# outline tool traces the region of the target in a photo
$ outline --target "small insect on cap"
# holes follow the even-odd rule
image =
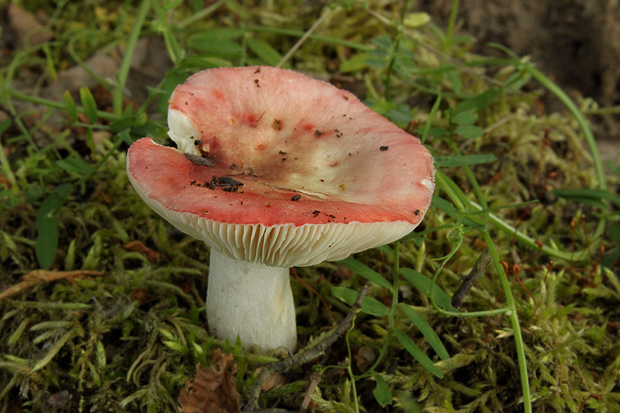
[[[171,137],[177,145],[177,149],[158,145],[148,138],[140,139],[129,148],[127,167],[131,182],[144,201],[180,230],[205,241],[211,247],[231,258],[278,267],[312,265],[327,260],[341,259],[353,253],[394,241],[412,231],[422,219],[430,203],[434,187],[434,171],[432,156],[418,140],[368,108],[353,95],[328,84],[292,71],[268,67],[213,68],[199,73],[176,88],[171,98],[168,119]]]

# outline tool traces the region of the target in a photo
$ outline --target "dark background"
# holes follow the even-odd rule
[[[500,55],[499,51],[486,45],[490,42],[503,44],[520,56],[530,56],[532,61],[574,98],[578,96],[593,98],[602,107],[620,105],[620,4],[613,1],[595,0],[461,0],[456,26],[462,32],[473,35],[477,40],[472,51],[485,55]],[[620,116],[591,116],[595,134],[601,145],[601,150],[608,160],[617,161],[620,130]],[[417,7],[431,14],[433,22],[446,28],[453,0],[419,0]]]

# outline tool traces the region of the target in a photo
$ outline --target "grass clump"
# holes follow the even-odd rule
[[[211,67],[268,64],[304,71],[355,91],[370,107],[420,138],[436,156],[438,190],[421,228],[398,242],[338,262],[297,269],[298,281],[294,281],[301,345],[318,342],[346,316],[364,284],[370,285],[353,328],[309,364],[281,372],[281,382],[258,399],[259,408],[325,411],[489,412],[502,411],[617,411],[620,395],[618,386],[620,282],[616,265],[620,255],[618,199],[619,166],[610,164],[606,173],[582,109],[588,101],[574,102],[527,60],[504,50],[506,58],[486,58],[468,52],[473,39],[456,34],[454,18],[446,29],[435,26],[405,2],[336,2],[320,8],[305,2],[267,2],[258,9],[250,2],[226,0],[213,3],[142,0],[120,4],[33,1],[21,3],[26,10],[42,9],[50,16],[45,27],[54,27],[54,38],[45,44],[10,51],[0,70],[0,164],[0,264],[0,290],[31,282],[0,302],[0,411],[61,412],[66,411],[177,412],[177,396],[198,365],[209,366],[216,350],[232,354],[237,367],[235,379],[243,401],[248,399],[261,368],[280,359],[243,351],[238,343],[223,343],[208,336],[204,311],[208,252],[202,244],[176,231],[154,214],[130,189],[125,169],[125,150],[135,139],[147,135],[165,143],[167,99],[174,87],[195,71]],[[473,267],[476,281],[457,304],[453,296]],[[86,75],[87,85],[58,83],[69,70]],[[566,109],[559,113],[546,113],[542,96],[558,99]],[[134,62],[150,43],[165,59]],[[114,61],[112,77],[91,62],[94,55]]]

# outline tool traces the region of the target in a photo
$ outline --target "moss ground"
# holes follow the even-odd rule
[[[264,1],[258,6],[245,0],[85,2],[24,0],[14,4],[44,20],[39,30],[53,34],[36,45],[24,46],[8,24],[2,31],[0,68],[0,291],[17,292],[0,299],[0,412],[174,412],[183,385],[193,378],[197,365],[209,366],[217,349],[233,355],[238,370],[234,378],[244,404],[260,367],[281,359],[277,354],[262,355],[208,337],[204,307],[209,251],[203,244],[175,230],[147,207],[132,190],[125,172],[125,152],[133,140],[146,135],[166,144],[165,103],[172,89],[192,72],[211,67],[253,64],[280,65],[316,76],[353,91],[372,108],[422,139],[435,155],[440,175],[434,203],[416,233],[393,245],[363,252],[345,261],[297,269],[293,278],[301,347],[334,329],[351,308],[339,298],[366,285],[377,306],[361,311],[349,333],[308,364],[283,372],[277,385],[260,396],[259,408],[298,411],[308,393],[311,399],[306,411],[518,412],[616,412],[620,411],[620,227],[619,164],[601,165],[588,127],[532,63],[505,50],[506,59],[490,59],[468,52],[473,39],[458,31],[458,12],[448,27],[436,27],[410,3],[397,1],[340,2]],[[443,314],[464,279],[488,248],[492,256],[455,315]],[[585,112],[596,109],[596,103],[576,95],[573,108]],[[286,56],[304,33],[312,33],[294,54]],[[434,301],[428,298],[430,280],[437,275]],[[481,311],[489,313],[471,318],[462,314]],[[92,56],[105,56],[92,66]],[[380,282],[368,282],[376,272]]]

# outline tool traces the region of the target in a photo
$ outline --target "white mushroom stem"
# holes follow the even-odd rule
[[[209,332],[216,337],[234,342],[238,336],[245,348],[255,345],[264,350],[284,348],[294,352],[297,340],[294,305],[289,276],[289,269],[269,266],[232,259],[212,249],[210,253],[210,266],[207,296],[207,317],[209,325]]]

